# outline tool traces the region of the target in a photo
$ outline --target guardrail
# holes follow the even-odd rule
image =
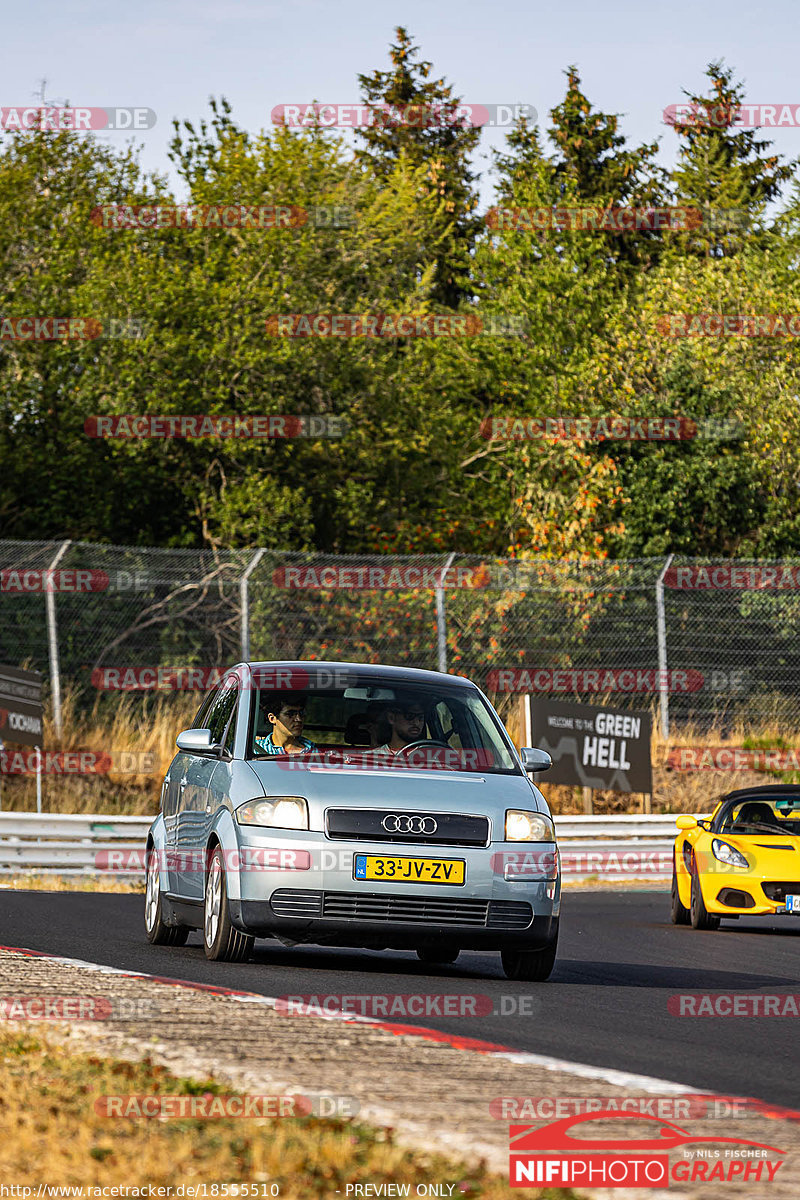
[[[142,872],[142,853],[151,818],[138,816],[111,817],[100,814],[66,814],[0,813],[0,875],[39,874],[140,876]],[[651,815],[591,816],[562,816],[555,819],[564,875],[575,880],[596,875],[609,881],[638,878],[661,879],[671,874],[672,846],[676,830],[675,815]],[[524,855],[524,843],[517,848]]]
[[[67,875],[90,875],[107,873],[98,869],[96,856],[103,851],[123,851],[128,858],[143,848],[152,818],[136,816],[111,817],[100,814],[76,814],[0,813],[0,875],[53,873]],[[141,867],[132,866],[127,869],[114,870],[113,874],[136,875],[141,873]]]

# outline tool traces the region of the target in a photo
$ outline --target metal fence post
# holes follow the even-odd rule
[[[661,733],[663,738],[667,740],[669,736],[669,693],[667,671],[667,657],[664,594],[664,579],[675,555],[671,553],[668,557],[658,577],[656,588],[657,641],[658,651],[660,717]]]
[[[437,628],[437,646],[438,668],[440,672],[446,673],[447,669],[446,616],[444,598],[444,589],[441,582],[442,578],[449,568],[455,556],[455,552],[451,552],[443,568],[435,591]]]
[[[265,548],[257,550],[241,578],[240,583],[241,617],[241,658],[244,663],[250,660],[249,600],[249,577],[256,566],[265,553]]]
[[[51,583],[51,575],[72,542],[68,538],[61,546],[47,570],[45,598],[49,656],[49,664],[53,709],[53,716],[56,736],[61,739],[63,727],[59,653],[57,635],[55,596]]]

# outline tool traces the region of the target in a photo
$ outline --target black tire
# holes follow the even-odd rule
[[[677,874],[675,860],[673,857],[672,887],[671,890],[671,920],[674,925],[680,925],[685,926],[690,924],[690,910],[685,907],[680,899],[677,881]]]
[[[458,948],[450,949],[431,947],[421,947],[416,950],[417,955],[421,962],[430,965],[448,965],[456,962],[460,952]]]
[[[501,959],[504,972],[508,979],[517,981],[542,982],[548,979],[556,962],[557,936],[547,946],[535,951],[527,951],[505,950],[501,952]]]
[[[146,886],[144,919],[146,935],[150,944],[165,945],[184,945],[190,931],[186,925],[167,925],[164,920],[163,898],[160,891],[160,879],[158,863],[158,853],[152,844],[148,846],[146,857]]]
[[[203,918],[203,940],[206,957],[210,960],[217,961],[242,962],[248,960],[253,948],[254,936],[240,932],[231,924],[222,849],[215,845],[209,858],[204,895]]]
[[[718,930],[720,923],[720,918],[709,914],[704,902],[698,873],[693,861],[692,866],[692,875],[690,921],[692,928],[696,930]]]

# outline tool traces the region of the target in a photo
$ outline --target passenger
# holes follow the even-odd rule
[[[266,755],[302,754],[318,750],[317,745],[303,736],[305,716],[305,697],[287,693],[279,694],[262,698],[262,710],[273,728],[268,734],[255,736],[254,741],[258,753]]]

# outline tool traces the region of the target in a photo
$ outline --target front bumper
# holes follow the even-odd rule
[[[702,891],[707,910],[717,916],[733,915],[752,916],[774,915],[785,912],[786,894],[800,894],[800,881],[776,881],[769,878],[757,878],[743,874],[739,879],[731,873],[722,878],[718,874],[701,876]]]
[[[284,867],[240,871],[240,899],[229,899],[232,923],[241,930],[261,937],[276,936],[295,942],[379,948],[410,948],[444,945],[477,950],[538,949],[556,937],[560,907],[560,878],[547,880],[541,871],[532,870],[530,876],[506,879],[501,857],[510,847],[506,842],[480,847],[453,847],[332,840],[319,833],[271,830],[268,835],[239,827],[242,861],[248,861],[248,850],[258,863],[260,850],[280,848],[294,852],[281,856]],[[464,885],[355,880],[352,861],[355,853],[465,861]],[[552,846],[530,844],[525,848],[546,853]]]

